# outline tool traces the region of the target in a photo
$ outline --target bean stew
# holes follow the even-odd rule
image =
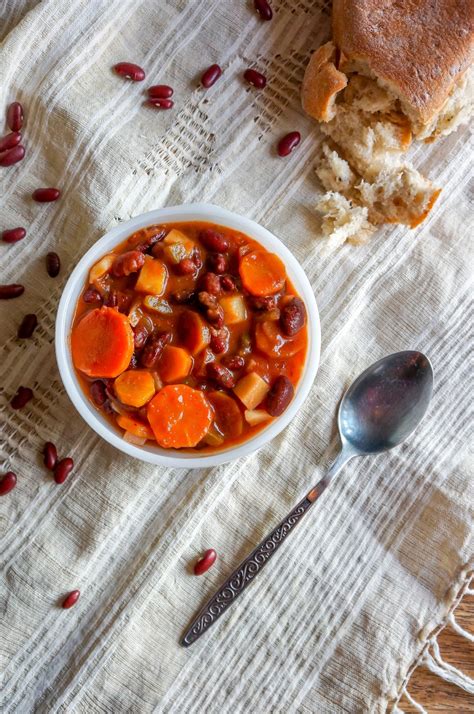
[[[304,366],[308,340],[305,305],[290,282],[281,259],[241,232],[201,221],[155,225],[141,229],[93,265],[76,308],[71,337],[72,358],[82,387],[97,409],[121,431],[125,440],[138,445],[153,441],[163,448],[215,451],[247,440],[284,412],[292,400]]]

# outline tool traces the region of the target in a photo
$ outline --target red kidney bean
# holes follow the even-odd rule
[[[143,241],[139,242],[133,246],[134,250],[137,250],[144,253],[149,251],[153,252],[151,249],[166,236],[167,231],[164,229],[160,229],[153,235],[149,236]]]
[[[278,416],[282,414],[288,406],[294,395],[294,388],[288,377],[282,375],[276,378],[267,396],[267,411],[272,416]]]
[[[10,104],[7,110],[7,122],[8,126],[12,132],[18,132],[22,128],[24,116],[23,111],[22,105],[18,102],[14,102]]]
[[[226,258],[223,254],[219,253],[210,253],[207,258],[207,266],[213,273],[218,274],[224,274],[227,268],[227,263]]]
[[[224,310],[219,304],[215,295],[205,291],[198,292],[199,303],[205,308],[206,319],[214,326],[219,329],[224,325]]]
[[[3,152],[12,148],[16,146],[20,143],[22,136],[20,132],[12,132],[0,139],[0,152]]]
[[[273,14],[272,9],[268,1],[269,0],[254,0],[254,6],[261,19],[265,21],[271,21]]]
[[[93,401],[99,407],[103,406],[107,398],[105,384],[100,380],[95,380],[90,387],[90,394]]]
[[[219,276],[212,272],[208,272],[203,275],[200,281],[201,286],[203,291],[210,294],[215,296],[221,294],[221,282]]]
[[[0,285],[0,299],[12,299],[18,297],[23,294],[25,289],[23,285],[17,284],[11,284],[9,285]]]
[[[43,449],[43,462],[46,468],[52,471],[54,470],[56,465],[58,456],[56,446],[51,442],[46,442]]]
[[[162,333],[158,335],[153,335],[147,340],[141,356],[141,364],[148,369],[154,369],[157,365],[166,344],[170,341],[171,337],[170,333]]]
[[[243,357],[236,355],[232,356],[224,356],[221,361],[224,366],[231,370],[237,370],[242,369],[245,365],[245,360]]]
[[[235,377],[231,371],[226,367],[216,362],[209,362],[206,366],[207,373],[209,377],[218,383],[222,387],[230,389],[234,387],[236,383]]]
[[[25,148],[20,144],[13,148],[3,153],[0,157],[0,166],[7,167],[13,165],[17,163],[23,159],[25,154]]]
[[[14,472],[9,471],[4,474],[0,479],[0,496],[6,495],[15,488],[17,482],[17,478]]]
[[[29,401],[33,398],[33,392],[30,388],[26,387],[20,386],[11,401],[10,404],[13,409],[18,410],[24,408]]]
[[[165,98],[149,98],[146,102],[150,105],[164,110],[168,110],[173,108],[174,104],[173,100]]]
[[[182,275],[189,275],[194,273],[197,269],[195,262],[189,258],[184,258],[175,266],[175,270],[177,274]]]
[[[118,305],[118,295],[117,290],[113,289],[111,289],[105,297],[104,300],[104,306],[111,307],[117,307]]]
[[[47,272],[49,276],[54,278],[59,274],[60,270],[60,259],[57,253],[53,252],[48,252],[46,259],[46,266]]]
[[[173,88],[167,85],[154,85],[149,87],[147,91],[149,97],[156,99],[170,99],[174,92]]]
[[[28,314],[24,316],[24,317],[18,329],[18,338],[22,339],[26,339],[31,337],[38,324],[37,318],[35,314]]]
[[[194,567],[194,575],[201,575],[208,571],[216,561],[217,555],[215,549],[207,549],[203,555],[196,563]]]
[[[213,64],[202,74],[201,79],[201,83],[203,87],[208,88],[214,85],[219,78],[222,74],[222,69],[217,64]]]
[[[227,351],[229,346],[229,332],[227,328],[224,327],[218,330],[211,328],[211,336],[210,347],[212,351],[216,354],[221,354]]]
[[[277,307],[277,296],[248,296],[247,301],[251,309],[258,311],[269,311]]]
[[[244,79],[251,85],[258,89],[263,89],[266,85],[266,77],[262,74],[254,69],[248,68],[244,73]]]
[[[289,133],[282,138],[278,143],[277,149],[279,157],[285,157],[289,155],[298,145],[301,140],[301,136],[299,132],[295,131]]]
[[[306,309],[302,300],[298,297],[295,297],[282,307],[280,315],[280,325],[283,333],[288,336],[294,336],[302,329],[306,321]]]
[[[117,74],[133,81],[143,81],[145,78],[145,73],[143,69],[139,66],[133,63],[125,62],[121,62],[114,65],[113,69]]]
[[[57,484],[61,484],[65,482],[74,467],[74,463],[72,458],[68,457],[62,459],[55,465],[54,472],[54,479]]]
[[[23,239],[26,235],[26,230],[22,227],[18,227],[11,229],[7,229],[2,232],[2,240],[7,243],[14,243],[19,241]]]
[[[134,338],[134,346],[136,350],[140,350],[144,347],[147,340],[149,336],[150,332],[149,322],[147,318],[142,317],[138,322],[133,328]]]
[[[77,602],[80,596],[80,591],[78,590],[73,590],[66,596],[62,603],[62,608],[64,609],[68,609],[74,606]]]
[[[229,241],[223,235],[212,229],[206,228],[199,233],[199,240],[208,250],[219,253],[225,253],[229,248]]]
[[[61,193],[59,189],[51,187],[46,188],[41,188],[37,189],[33,192],[32,197],[35,201],[40,202],[49,202],[56,201],[60,197]]]
[[[220,281],[221,287],[225,292],[231,292],[236,290],[236,284],[234,278],[228,275],[223,275],[225,276],[222,276]]]
[[[88,288],[84,293],[82,297],[83,301],[86,303],[94,304],[98,304],[102,303],[102,297],[96,289],[92,288]]]
[[[195,252],[191,258],[195,265],[198,270],[202,267],[203,263],[200,254],[197,252]]]
[[[112,267],[112,274],[117,277],[122,277],[130,275],[131,273],[138,272],[145,263],[145,257],[142,251],[132,250],[119,255],[115,260]]]

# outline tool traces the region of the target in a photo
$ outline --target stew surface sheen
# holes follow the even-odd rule
[[[77,304],[71,336],[72,359],[82,388],[90,400],[122,434],[124,439],[138,445],[156,442],[162,447],[211,453],[247,440],[280,415],[290,404],[304,367],[308,340],[305,305],[288,278],[282,261],[249,236],[224,226],[201,222],[187,222],[155,225],[140,229],[91,267],[88,281]]]

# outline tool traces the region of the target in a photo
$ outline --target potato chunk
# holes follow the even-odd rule
[[[163,262],[150,256],[145,256],[145,263],[141,269],[135,287],[135,291],[161,296],[165,290],[168,276],[167,268]]]
[[[256,406],[262,402],[270,388],[266,381],[255,372],[251,372],[240,379],[234,389],[235,393],[248,410],[253,410]]]
[[[239,294],[222,297],[220,303],[224,311],[224,322],[226,325],[230,325],[242,322],[247,319],[247,312],[243,296]]]

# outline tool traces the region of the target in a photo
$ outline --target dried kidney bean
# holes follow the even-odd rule
[[[213,229],[207,228],[199,232],[199,240],[208,250],[219,253],[225,253],[229,248],[229,240]]]
[[[65,597],[62,603],[62,608],[65,609],[69,609],[74,606],[77,602],[80,596],[80,591],[78,590],[73,590]]]
[[[26,387],[20,386],[12,399],[10,403],[11,407],[16,410],[22,409],[33,397],[33,392],[30,388]]]
[[[56,465],[57,461],[57,450],[55,446],[52,442],[46,442],[43,449],[43,462],[46,468],[53,471]]]
[[[10,104],[7,110],[7,124],[12,132],[17,132],[21,129],[23,124],[24,116],[22,105],[18,102],[14,102]]]
[[[47,272],[49,276],[54,278],[59,274],[60,270],[60,259],[57,253],[53,252],[49,252],[46,257],[46,266]]]
[[[61,193],[59,189],[52,187],[45,188],[41,188],[37,189],[33,192],[32,197],[35,201],[43,203],[44,202],[51,202],[55,201],[60,197]]]
[[[296,131],[289,133],[280,139],[278,143],[277,149],[279,157],[286,157],[297,147],[301,140],[301,134]]]
[[[125,62],[121,62],[116,64],[113,68],[117,74],[133,81],[143,81],[145,78],[145,73],[143,69],[139,66],[133,63]]]
[[[0,152],[3,152],[13,148],[19,144],[21,140],[22,136],[20,132],[17,131],[10,133],[0,139]]]
[[[221,281],[218,275],[212,272],[208,272],[203,275],[200,283],[203,292],[208,293],[215,296],[219,295],[221,291]]]
[[[11,284],[9,285],[0,285],[0,299],[12,299],[18,297],[23,294],[25,289],[23,285],[17,284]]]
[[[211,328],[211,336],[210,347],[212,351],[216,354],[221,354],[227,351],[229,346],[229,331],[225,326],[219,329]]]
[[[83,301],[89,304],[102,304],[102,297],[98,291],[94,288],[88,288],[84,293],[82,297]]]
[[[263,89],[266,85],[266,77],[262,74],[254,69],[248,68],[244,73],[244,79],[250,84],[256,88]]]
[[[160,333],[162,334],[153,335],[148,339],[143,350],[140,361],[143,366],[148,369],[155,369],[165,346],[171,339],[170,333]]]
[[[227,266],[226,256],[221,253],[210,253],[207,258],[207,265],[210,270],[211,271],[216,274],[222,274],[226,272]]]
[[[142,251],[136,250],[131,250],[117,256],[112,266],[112,272],[115,277],[123,277],[139,271],[143,266],[145,262],[145,257]]]
[[[26,339],[31,337],[38,324],[37,317],[35,314],[28,314],[24,316],[24,317],[18,329],[18,338],[22,339]]]
[[[55,465],[54,472],[54,479],[57,484],[61,484],[65,482],[74,467],[74,463],[72,458],[68,457],[62,459]]]
[[[216,551],[213,549],[207,549],[203,555],[196,563],[194,567],[194,575],[201,575],[210,569],[215,562],[217,557]]]
[[[149,98],[170,99],[174,92],[173,88],[167,85],[154,85],[149,87],[147,91]]]
[[[245,365],[245,360],[242,356],[236,355],[231,356],[224,356],[221,361],[224,366],[231,370],[238,370],[242,369]]]
[[[146,102],[150,105],[156,107],[160,109],[167,110],[173,108],[174,104],[173,100],[165,98],[149,98]]]
[[[6,495],[15,488],[17,482],[17,478],[14,472],[10,471],[4,474],[0,479],[0,496]]]
[[[268,1],[269,0],[254,0],[254,6],[261,19],[265,21],[269,21],[272,19],[273,15],[272,9]]]
[[[189,275],[195,273],[197,269],[195,262],[190,258],[184,258],[175,266],[175,270],[177,274],[182,275]]]
[[[207,375],[222,387],[230,389],[234,387],[236,383],[236,379],[232,372],[226,367],[216,362],[210,362],[206,365]]]
[[[293,336],[299,332],[303,327],[306,321],[306,310],[303,302],[299,297],[295,297],[282,307],[280,317],[280,325],[283,332],[286,336]]]
[[[25,148],[20,144],[13,148],[3,153],[0,157],[0,166],[7,167],[13,165],[17,163],[23,159],[25,154]]]
[[[222,74],[222,70],[219,65],[213,64],[202,74],[201,79],[201,83],[204,88],[209,88],[214,85],[219,78]]]
[[[100,407],[103,406],[106,401],[107,397],[105,383],[101,380],[95,380],[90,386],[90,394],[93,401],[95,405]]]
[[[18,228],[9,229],[2,231],[2,240],[7,243],[14,243],[19,241],[23,239],[26,235],[26,230],[22,227],[16,227]]]
[[[274,382],[267,396],[267,411],[272,416],[278,416],[282,414],[288,406],[294,395],[294,387],[289,378],[281,374]]]

